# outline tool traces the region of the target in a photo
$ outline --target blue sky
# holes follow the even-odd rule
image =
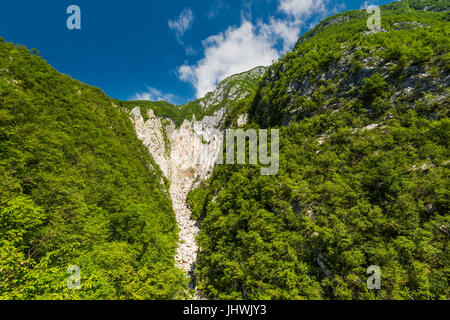
[[[258,65],[268,65],[291,48],[299,35],[309,30],[315,23],[332,14],[353,9],[359,9],[370,4],[385,4],[393,1],[387,0],[362,1],[358,0],[238,0],[151,1],[137,0],[117,1],[95,0],[51,0],[31,1],[16,0],[0,2],[0,34],[5,40],[38,49],[42,57],[58,70],[88,84],[101,88],[110,96],[122,100],[142,99],[159,100],[164,99],[176,104],[181,104],[203,95],[214,87],[217,82],[230,75],[247,70]],[[70,5],[78,5],[81,10],[81,30],[69,30],[66,26],[66,20],[70,15],[65,12]]]

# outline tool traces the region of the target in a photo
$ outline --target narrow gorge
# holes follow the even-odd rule
[[[204,112],[211,115],[205,115],[197,121],[195,113],[191,119],[185,119],[178,128],[176,122],[169,117],[158,117],[150,107],[145,115],[139,106],[132,108],[130,115],[138,137],[148,149],[163,173],[170,183],[169,191],[180,232],[177,252],[175,259],[176,265],[192,279],[190,288],[194,290],[195,284],[194,271],[198,248],[195,238],[199,232],[200,224],[191,219],[191,211],[186,202],[187,194],[203,181],[209,178],[214,168],[216,160],[222,145],[225,128],[225,119],[232,105],[237,103],[254,93],[255,85],[264,74],[265,68],[259,67],[247,72],[229,77],[220,83],[214,92],[210,93],[205,97],[196,101]],[[237,125],[245,124],[246,114],[240,114],[236,120]],[[253,86],[248,85],[249,80]]]

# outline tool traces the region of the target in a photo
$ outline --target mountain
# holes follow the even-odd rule
[[[327,18],[299,39],[294,49],[270,67],[261,67],[227,78],[204,97],[178,107],[164,101],[118,101],[51,68],[36,51],[0,41],[0,277],[0,299],[434,299],[448,299],[449,179],[449,1],[407,0],[381,6],[381,30],[368,30],[366,10],[349,11]],[[226,129],[279,129],[280,166],[276,175],[261,175],[261,165],[215,164],[223,146]],[[68,290],[68,266],[80,267],[82,290]],[[370,265],[381,270],[381,289],[372,291],[366,284]]]
[[[211,177],[188,195],[193,216],[201,222],[201,230],[197,238],[199,249],[196,270],[199,290],[206,296],[216,299],[448,299],[449,227],[449,131],[449,1],[402,1],[381,7],[381,32],[371,32],[366,23],[369,16],[365,10],[345,12],[328,18],[300,38],[294,49],[268,69],[251,104],[248,128],[276,128],[280,130],[280,169],[275,176],[261,176],[258,165],[218,165]],[[381,290],[369,290],[366,284],[368,266],[377,265],[381,271]]]

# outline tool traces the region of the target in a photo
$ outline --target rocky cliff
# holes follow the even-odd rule
[[[195,113],[191,119],[185,119],[179,128],[174,120],[169,117],[158,117],[152,108],[147,109],[147,114],[141,114],[141,107],[134,107],[130,113],[138,137],[148,149],[170,183],[170,193],[179,228],[179,243],[175,259],[178,267],[192,276],[198,250],[195,238],[199,231],[199,224],[191,219],[191,212],[186,203],[186,199],[188,192],[197,186],[200,182],[209,178],[214,167],[217,156],[222,145],[223,138],[225,117],[233,105],[254,94],[256,84],[265,72],[265,68],[261,67],[226,79],[220,83],[215,91],[209,94],[204,98],[196,101],[203,111],[213,115],[205,115],[197,120]],[[241,113],[236,120],[239,126],[245,124],[247,116]]]
[[[261,68],[228,78],[204,98],[180,107],[165,108],[138,103],[130,109],[138,136],[148,148],[170,182],[170,194],[180,231],[176,262],[181,269],[195,278],[192,283],[202,295],[217,299],[448,299],[444,269],[448,261],[444,253],[448,235],[448,187],[448,86],[449,80],[448,1],[411,1],[394,2],[381,8],[382,28],[381,32],[368,32],[366,10],[350,11],[331,17],[300,38],[294,49],[267,69]],[[256,127],[280,129],[280,169],[276,175],[269,177],[261,176],[256,166],[213,166],[222,142],[224,128],[244,125],[248,122]],[[379,291],[368,291],[366,271],[369,266],[379,266],[383,271],[383,288]],[[187,197],[194,217],[202,222],[201,230],[191,218],[191,210],[186,204]],[[436,10],[428,11],[430,2],[439,3]]]

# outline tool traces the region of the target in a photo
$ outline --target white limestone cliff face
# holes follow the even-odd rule
[[[186,203],[186,198],[189,191],[211,175],[217,156],[223,140],[223,131],[219,128],[225,113],[224,107],[217,111],[214,116],[206,116],[200,121],[196,121],[194,117],[191,121],[185,120],[178,130],[171,119],[159,119],[150,108],[148,114],[149,120],[144,121],[139,108],[134,108],[131,113],[137,135],[148,148],[156,162],[170,182],[170,194],[180,231],[179,236],[179,243],[175,259],[179,268],[192,275],[198,249],[195,240],[199,230],[198,225],[190,217],[191,213]]]

